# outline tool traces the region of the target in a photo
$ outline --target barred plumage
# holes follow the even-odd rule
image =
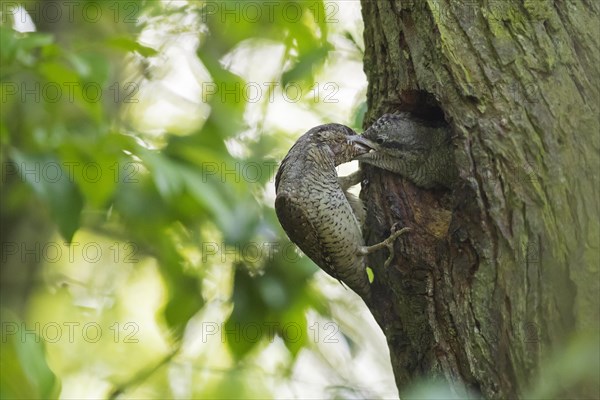
[[[445,122],[429,121],[420,119],[407,113],[400,113],[396,114],[385,114],[364,132],[363,136],[377,144],[376,151],[359,156],[358,160],[399,174],[407,178],[420,187],[429,188],[440,186],[451,187],[456,180],[458,176],[451,147],[450,129]]]
[[[328,124],[313,128],[301,137],[291,149],[282,162],[276,177],[276,197],[275,208],[280,223],[292,241],[323,270],[335,278],[339,279],[362,296],[369,296],[369,283],[362,259],[357,252],[363,243],[360,225],[339,183],[335,167],[369,151],[366,141],[349,128],[338,124]]]
[[[275,207],[278,219],[291,240],[325,272],[343,282],[365,299],[370,296],[370,284],[367,276],[364,256],[385,246],[391,249],[391,244],[404,230],[393,233],[385,242],[369,247],[364,246],[361,227],[358,215],[362,214],[356,199],[350,201],[346,190],[353,180],[338,179],[335,167],[371,151],[374,144],[347,127],[339,124],[328,124],[313,128],[306,133],[296,142],[282,162],[276,176],[276,196]]]

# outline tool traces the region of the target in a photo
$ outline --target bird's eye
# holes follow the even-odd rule
[[[381,145],[382,144],[384,143],[384,139],[382,138],[378,138],[376,141],[376,143]]]

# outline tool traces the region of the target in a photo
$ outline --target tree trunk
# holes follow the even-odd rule
[[[386,270],[381,266],[387,254],[376,253],[368,259],[375,272],[374,299],[369,307],[386,335],[397,383],[401,392],[418,377],[445,378],[458,393],[475,392],[487,398],[516,398],[531,393],[538,376],[550,376],[547,359],[571,341],[589,335],[598,342],[600,212],[598,203],[599,141],[599,3],[594,0],[505,0],[481,4],[468,0],[361,1],[365,28],[365,69],[369,82],[366,126],[385,112],[407,110],[431,119],[444,117],[454,135],[453,146],[461,180],[453,189],[424,190],[396,175],[365,165],[362,196],[368,210],[365,238],[369,245],[385,238],[394,222],[413,229],[397,241],[394,261]],[[595,378],[582,382],[552,382],[555,396],[599,398],[597,371],[590,372]]]

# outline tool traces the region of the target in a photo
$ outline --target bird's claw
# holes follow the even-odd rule
[[[385,262],[383,267],[388,267],[392,260],[394,256],[394,243],[397,238],[402,234],[411,230],[411,228],[407,227],[397,230],[397,223],[392,226],[392,233],[388,238],[381,242],[374,245],[368,246],[364,246],[359,249],[359,254],[363,256],[379,250],[384,247],[387,247],[389,252],[389,256]]]
[[[389,255],[384,264],[384,268],[389,267],[393,259],[395,254],[394,247],[395,240],[402,234],[411,231],[411,227],[404,227],[397,231],[399,223],[395,223],[391,228],[391,234],[384,242],[388,249]]]

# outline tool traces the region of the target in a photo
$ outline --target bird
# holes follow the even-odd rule
[[[385,114],[378,119],[363,133],[363,137],[375,143],[374,150],[356,157],[360,161],[396,173],[408,179],[418,186],[427,189],[438,187],[452,188],[458,178],[458,174],[451,145],[452,135],[449,127],[444,121],[431,121],[422,119],[405,112],[391,114]]]
[[[276,175],[275,184],[276,195],[275,204],[276,215],[281,225],[288,236],[302,251],[326,273],[344,283],[364,299],[368,299],[371,293],[370,284],[367,274],[365,256],[384,247],[389,249],[391,259],[393,252],[393,243],[399,235],[409,230],[409,227],[394,231],[384,242],[365,247],[360,218],[364,211],[359,199],[347,192],[354,179],[337,178],[336,166],[373,151],[375,144],[348,127],[340,124],[332,123],[312,128],[297,140],[282,161]]]

